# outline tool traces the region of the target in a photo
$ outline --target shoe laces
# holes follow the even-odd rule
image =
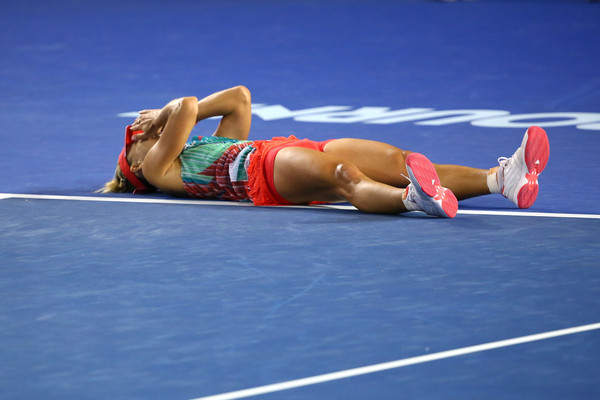
[[[514,160],[518,153],[521,149],[521,147],[519,147],[513,154],[511,157],[499,157],[498,160],[500,167],[506,168],[510,166],[512,161]]]
[[[503,171],[508,168],[510,167],[511,162],[511,158],[505,157],[500,157],[498,158],[499,168],[500,166],[499,170]]]
[[[407,176],[403,174],[401,174],[403,177],[407,179],[410,183],[405,187],[404,198],[405,200],[413,203],[417,203],[416,200],[417,194],[413,184],[412,183],[411,179]]]
[[[521,150],[520,146],[511,157],[499,157],[498,160],[499,165],[498,174],[498,182],[502,191],[504,190],[504,182],[506,174],[510,174],[511,168],[516,159],[517,154]]]
[[[401,173],[400,175],[407,179],[409,182],[409,183],[405,188],[405,199],[409,200],[414,202],[414,190],[411,179],[407,176]]]

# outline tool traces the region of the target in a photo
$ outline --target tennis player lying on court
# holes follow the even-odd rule
[[[393,214],[411,211],[423,211],[431,215],[453,218],[458,210],[457,200],[494,193],[501,193],[521,208],[529,208],[538,195],[538,176],[546,165],[549,155],[549,144],[545,131],[537,126],[528,129],[520,146],[512,157],[499,159],[500,166],[486,170],[454,165],[434,165],[423,155],[402,150],[381,142],[357,139],[336,139],[320,142],[279,137],[271,140],[247,141],[251,124],[251,95],[247,88],[238,86],[211,95],[198,101],[194,96],[172,100],[160,110],[143,110],[133,124],[126,129],[125,145],[119,157],[114,179],[107,183],[100,192],[123,192],[148,193],[157,189],[175,196],[236,201],[251,201],[256,205],[284,205],[347,201],[363,212]],[[198,121],[215,116],[223,116],[212,137],[194,137],[187,142],[193,127]]]

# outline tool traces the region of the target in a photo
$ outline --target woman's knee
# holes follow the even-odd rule
[[[339,195],[345,198],[346,200],[351,201],[358,185],[366,179],[368,179],[359,169],[356,165],[344,161],[337,164],[334,171],[334,178],[335,186]]]
[[[402,161],[404,164],[409,154],[413,153],[412,151],[404,150],[400,150]]]
[[[363,175],[358,168],[353,163],[345,162],[340,162],[336,165],[334,175],[336,180],[340,181],[342,185],[354,184],[359,182]]]

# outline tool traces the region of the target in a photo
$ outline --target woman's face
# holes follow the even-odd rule
[[[130,149],[129,147],[128,154],[130,159],[130,163],[133,164],[140,161],[143,161],[146,155],[151,148],[155,145],[159,138],[152,138],[145,140],[141,141],[137,141],[131,144]]]

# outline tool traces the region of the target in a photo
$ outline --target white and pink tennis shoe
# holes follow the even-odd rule
[[[533,126],[526,131],[521,145],[510,158],[502,157],[498,159],[500,165],[497,172],[497,182],[503,196],[507,198],[520,208],[528,208],[532,206],[536,199],[539,191],[538,176],[544,169],[548,161],[550,149],[546,132],[541,127]]]
[[[449,218],[455,218],[458,208],[458,202],[453,192],[449,189],[442,187],[438,176],[433,165],[428,158],[419,153],[412,153],[407,156],[406,163],[407,169],[411,183],[406,188],[404,196],[406,202],[410,203],[410,209],[423,211],[430,215]]]

